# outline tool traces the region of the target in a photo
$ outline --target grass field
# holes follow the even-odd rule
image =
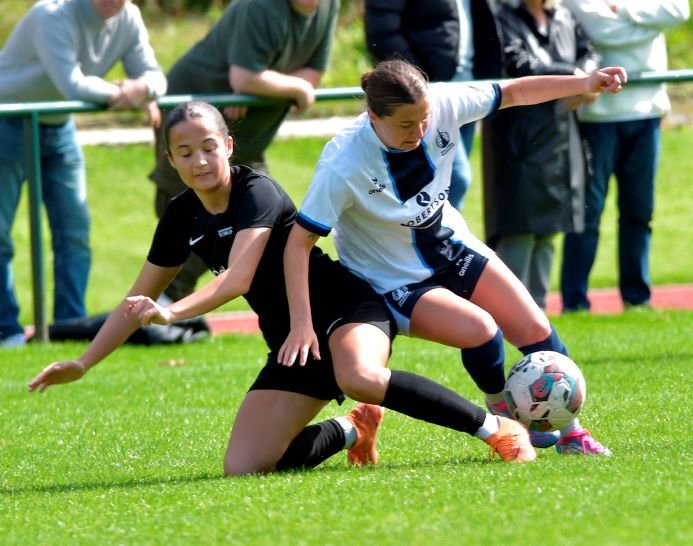
[[[0,544],[8,545],[178,544],[301,545],[377,544],[382,546],[434,544],[641,545],[685,546],[693,542],[691,514],[692,442],[687,398],[693,360],[690,342],[693,320],[692,312],[632,312],[619,316],[558,316],[555,323],[585,373],[589,389],[582,422],[615,453],[610,459],[559,456],[552,450],[540,450],[538,462],[522,466],[487,460],[486,446],[477,440],[388,412],[380,436],[381,465],[376,469],[349,469],[341,453],[313,471],[224,479],[220,466],[234,412],[266,353],[260,336],[221,336],[181,347],[123,348],[77,384],[51,388],[42,395],[26,393],[26,381],[51,360],[79,354],[82,344],[32,346],[4,352],[0,385]],[[481,398],[459,363],[458,351],[398,337],[391,367],[427,374],[479,402]],[[331,403],[320,417],[334,416],[350,409],[351,401],[341,408]],[[519,357],[514,348],[508,352],[508,365]],[[171,367],[166,360],[182,359],[186,365]]]
[[[349,469],[342,453],[313,471],[228,479],[222,478],[221,461],[236,408],[264,359],[266,350],[260,336],[226,335],[179,347],[125,347],[76,384],[51,389],[43,395],[26,393],[26,382],[50,361],[78,356],[84,344],[31,344],[22,350],[3,350],[0,397],[0,545],[185,545],[212,544],[267,545],[497,545],[506,544],[629,546],[682,546],[692,544],[691,501],[693,446],[686,398],[693,365],[693,312],[630,312],[616,316],[556,316],[555,324],[587,377],[588,396],[582,422],[615,453],[609,460],[560,457],[552,450],[541,451],[537,463],[516,466],[489,460],[482,442],[388,412],[380,438],[381,465],[376,469]],[[108,310],[120,300],[142,263],[154,226],[153,185],[145,178],[154,161],[147,146],[86,147],[94,256],[88,299],[91,314]],[[690,282],[693,269],[690,178],[693,167],[693,127],[686,126],[665,130],[658,186],[652,257],[652,280],[658,284]],[[428,375],[481,403],[481,397],[463,370],[456,350],[402,338],[396,340],[391,367]],[[303,139],[275,142],[269,151],[272,173],[299,203],[324,140]],[[147,21],[165,68],[209,25],[209,17],[185,17],[176,21],[152,18]],[[326,77],[326,86],[354,85],[354,78],[366,65],[358,20],[338,36],[337,60]],[[26,203],[22,204],[13,234],[17,249],[15,272],[24,325],[32,322]],[[592,282],[599,288],[616,284],[614,192],[603,222],[603,238]],[[481,193],[477,147],[474,154],[475,180],[464,211],[473,230],[481,235]],[[674,67],[691,67],[690,24],[670,33]],[[0,15],[0,34],[5,33],[31,0],[7,0]],[[346,413],[353,403],[331,404],[320,418]],[[520,355],[508,349],[508,366]],[[241,302],[223,309],[245,309]],[[46,271],[52,270],[48,251]]]

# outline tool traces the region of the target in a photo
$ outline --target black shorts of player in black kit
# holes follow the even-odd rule
[[[446,268],[426,280],[405,285],[384,294],[385,300],[392,313],[399,332],[409,336],[411,315],[418,300],[427,292],[436,288],[445,288],[465,299],[470,299],[486,264],[488,263],[488,258],[466,247],[458,259]]]
[[[345,397],[336,381],[328,343],[329,337],[339,327],[347,324],[362,323],[373,325],[382,331],[392,340],[397,332],[393,319],[382,297],[373,291],[366,282],[349,273],[342,266],[334,267],[329,266],[321,275],[311,275],[311,299],[314,327],[319,340],[321,360],[315,360],[309,355],[306,365],[302,366],[296,363],[289,367],[279,364],[277,360],[277,351],[270,352],[266,364],[249,390],[264,390],[268,389],[294,392],[322,400],[336,400],[341,404]]]

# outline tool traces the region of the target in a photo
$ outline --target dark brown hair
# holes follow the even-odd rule
[[[164,128],[165,149],[169,150],[169,139],[170,131],[178,124],[193,118],[201,118],[205,117],[212,121],[218,130],[226,140],[229,135],[229,131],[225,121],[222,115],[218,109],[210,104],[202,101],[189,101],[177,105],[166,117]]]
[[[379,117],[385,117],[391,115],[396,107],[407,104],[415,104],[428,91],[428,79],[425,73],[415,66],[406,61],[399,59],[394,59],[379,63],[374,69],[362,75],[361,80],[361,87],[365,93],[368,108]]]

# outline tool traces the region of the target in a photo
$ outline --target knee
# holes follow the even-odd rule
[[[230,461],[225,458],[223,467],[224,469],[224,476],[227,477],[246,474],[249,472],[245,472],[239,467],[235,463],[235,461]]]
[[[375,367],[364,365],[360,365],[344,370],[335,370],[338,385],[345,395],[354,400],[367,403],[377,404],[381,403],[384,398],[389,381],[390,371],[383,367]]]
[[[474,323],[472,328],[470,328],[468,334],[473,335],[474,341],[468,345],[471,347],[475,347],[483,344],[494,338],[499,329],[498,325],[492,316],[485,311],[484,311],[479,314],[477,319]]]
[[[253,474],[257,472],[254,472],[253,470],[242,467],[243,466],[236,465],[234,461],[224,461],[224,476],[228,477]]]
[[[241,457],[231,457],[227,455],[224,460],[223,468],[225,477],[256,474],[262,474],[272,472],[275,470],[275,465],[264,464],[260,461],[243,460]]]
[[[223,463],[224,474],[226,477],[233,476],[257,474],[262,474],[272,472],[276,469],[276,458],[272,460],[268,460],[272,455],[247,448],[249,446],[241,446],[240,444],[231,442],[228,446],[225,455]]]
[[[518,346],[525,346],[541,342],[547,339],[552,334],[551,326],[547,318],[543,315],[539,317],[528,317],[525,322],[523,337]]]

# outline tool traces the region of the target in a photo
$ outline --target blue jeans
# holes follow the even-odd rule
[[[85,167],[82,153],[76,141],[76,130],[73,119],[57,126],[41,125],[39,130],[40,138],[40,161],[42,172],[42,195],[51,233],[54,273],[54,320],[86,317],[85,295],[91,260],[89,241],[90,222],[86,197]],[[26,174],[24,159],[23,127],[21,118],[0,118],[0,339],[23,331],[19,321],[19,308],[15,294],[11,263],[14,253],[11,231]]]
[[[588,290],[588,278],[595,260],[598,244],[600,220],[604,209],[610,177],[614,174],[617,184],[619,289],[625,305],[636,305],[648,303],[651,296],[649,261],[651,237],[651,223],[654,207],[654,186],[660,146],[660,118],[649,119],[618,122],[582,123],[581,131],[588,147],[588,163],[589,171],[585,199],[585,230],[581,233],[566,234],[561,277],[561,288],[564,310],[589,309]]]
[[[475,121],[464,125],[460,129],[460,135],[461,139],[453,162],[452,169],[450,189],[448,200],[456,209],[461,209],[463,205],[463,200],[471,184],[472,175],[471,166],[469,158],[472,150],[475,130]]]

